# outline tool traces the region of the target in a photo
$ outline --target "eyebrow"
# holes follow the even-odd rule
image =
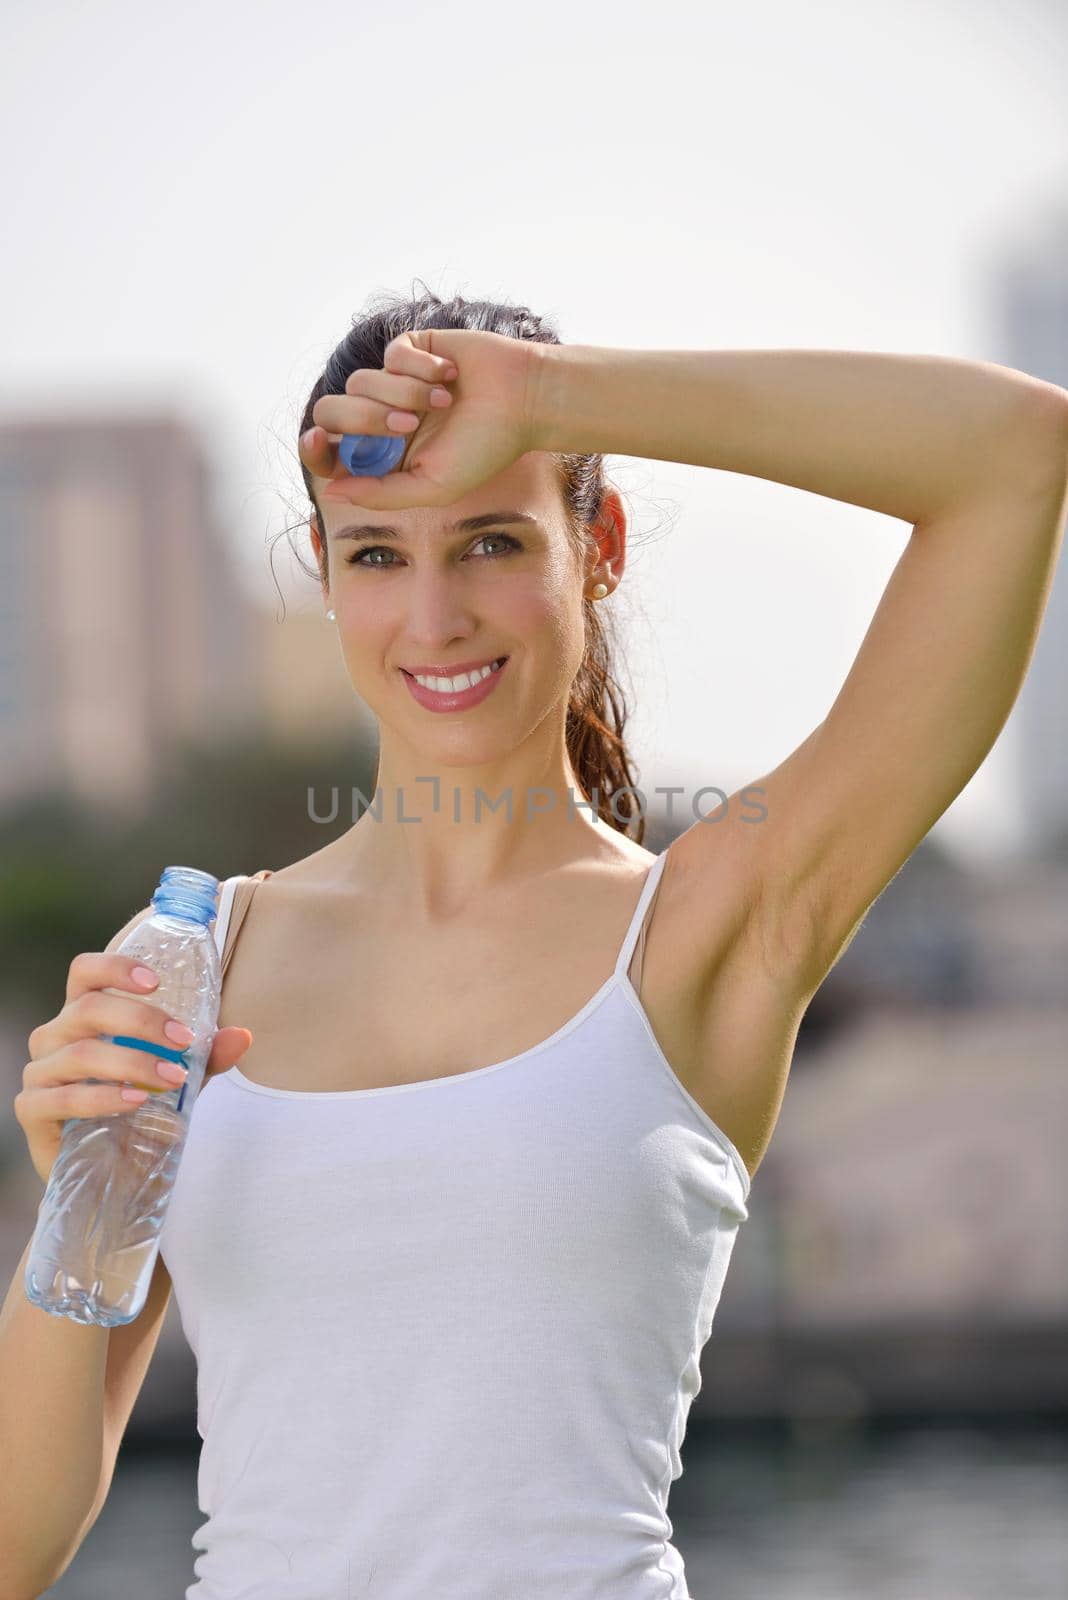
[[[456,522],[448,527],[447,533],[472,533],[505,523],[522,523],[538,526],[538,519],[531,515],[520,511],[511,510],[488,512]],[[365,537],[372,537],[384,540],[398,539],[402,537],[401,530],[391,525],[377,524],[348,524],[330,536],[334,541],[353,540]]]

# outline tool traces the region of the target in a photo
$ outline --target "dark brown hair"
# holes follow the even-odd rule
[[[587,597],[584,605],[586,641],[583,659],[571,686],[565,729],[567,752],[585,800],[591,803],[596,789],[596,812],[605,822],[641,843],[645,832],[644,808],[633,791],[634,781],[623,734],[628,712],[613,670],[614,629],[602,606]],[[351,329],[329,357],[305,404],[297,436],[314,425],[313,408],[322,395],[344,395],[347,377],[358,368],[382,369],[387,345],[402,333],[430,329],[484,330],[507,337],[560,345],[561,341],[550,321],[524,306],[459,297],[444,302],[425,287],[420,297],[386,296],[377,301],[366,314],[355,317]],[[602,511],[607,485],[602,454],[553,453],[567,519],[568,537],[579,557],[586,549],[590,530]],[[325,525],[308,469],[300,462],[305,488],[323,530]],[[293,547],[300,566],[312,578],[326,576],[303,562],[299,548]]]

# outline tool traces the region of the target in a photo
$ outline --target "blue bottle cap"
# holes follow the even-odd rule
[[[338,445],[338,457],[345,469],[352,475],[382,476],[391,471],[403,456],[409,437],[362,435],[344,435]]]
[[[215,918],[219,881],[214,875],[202,870],[179,865],[169,865],[163,871],[151,903],[156,911],[208,926]]]

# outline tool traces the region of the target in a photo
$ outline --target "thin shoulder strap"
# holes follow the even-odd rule
[[[237,875],[224,881],[220,893],[214,929],[215,942],[220,954],[221,972],[224,977],[230,961],[235,943],[258,883],[272,875],[270,869],[264,869],[251,876]]]
[[[630,974],[630,982],[640,1000],[643,968],[647,935],[654,914],[656,900],[663,880],[664,872],[661,868],[657,881],[640,926],[635,955],[632,964],[633,970]],[[663,857],[666,861],[666,851]]]
[[[215,919],[213,927],[213,936],[221,961],[235,893],[238,885],[242,880],[241,874],[225,879],[220,888]]]
[[[642,957],[644,953],[645,931],[648,919],[647,914],[655,897],[667,859],[666,849],[658,857],[647,873],[643,888],[621,947],[615,970],[617,974],[627,973],[636,944],[640,938]]]

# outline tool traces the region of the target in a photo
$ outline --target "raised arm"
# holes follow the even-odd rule
[[[540,349],[536,415],[541,449],[633,454],[712,467],[776,481],[904,519],[914,526],[843,687],[822,722],[776,769],[752,782],[762,788],[767,817],[760,826],[733,826],[733,847],[744,855],[760,949],[800,990],[812,992],[848,943],[867,910],[981,765],[1006,721],[1030,663],[1060,548],[1068,490],[1068,393],[1004,366],[937,357],[825,351],[650,351],[545,345]],[[674,847],[694,882],[694,919],[700,919],[704,888],[720,865],[728,830],[697,822]]]

